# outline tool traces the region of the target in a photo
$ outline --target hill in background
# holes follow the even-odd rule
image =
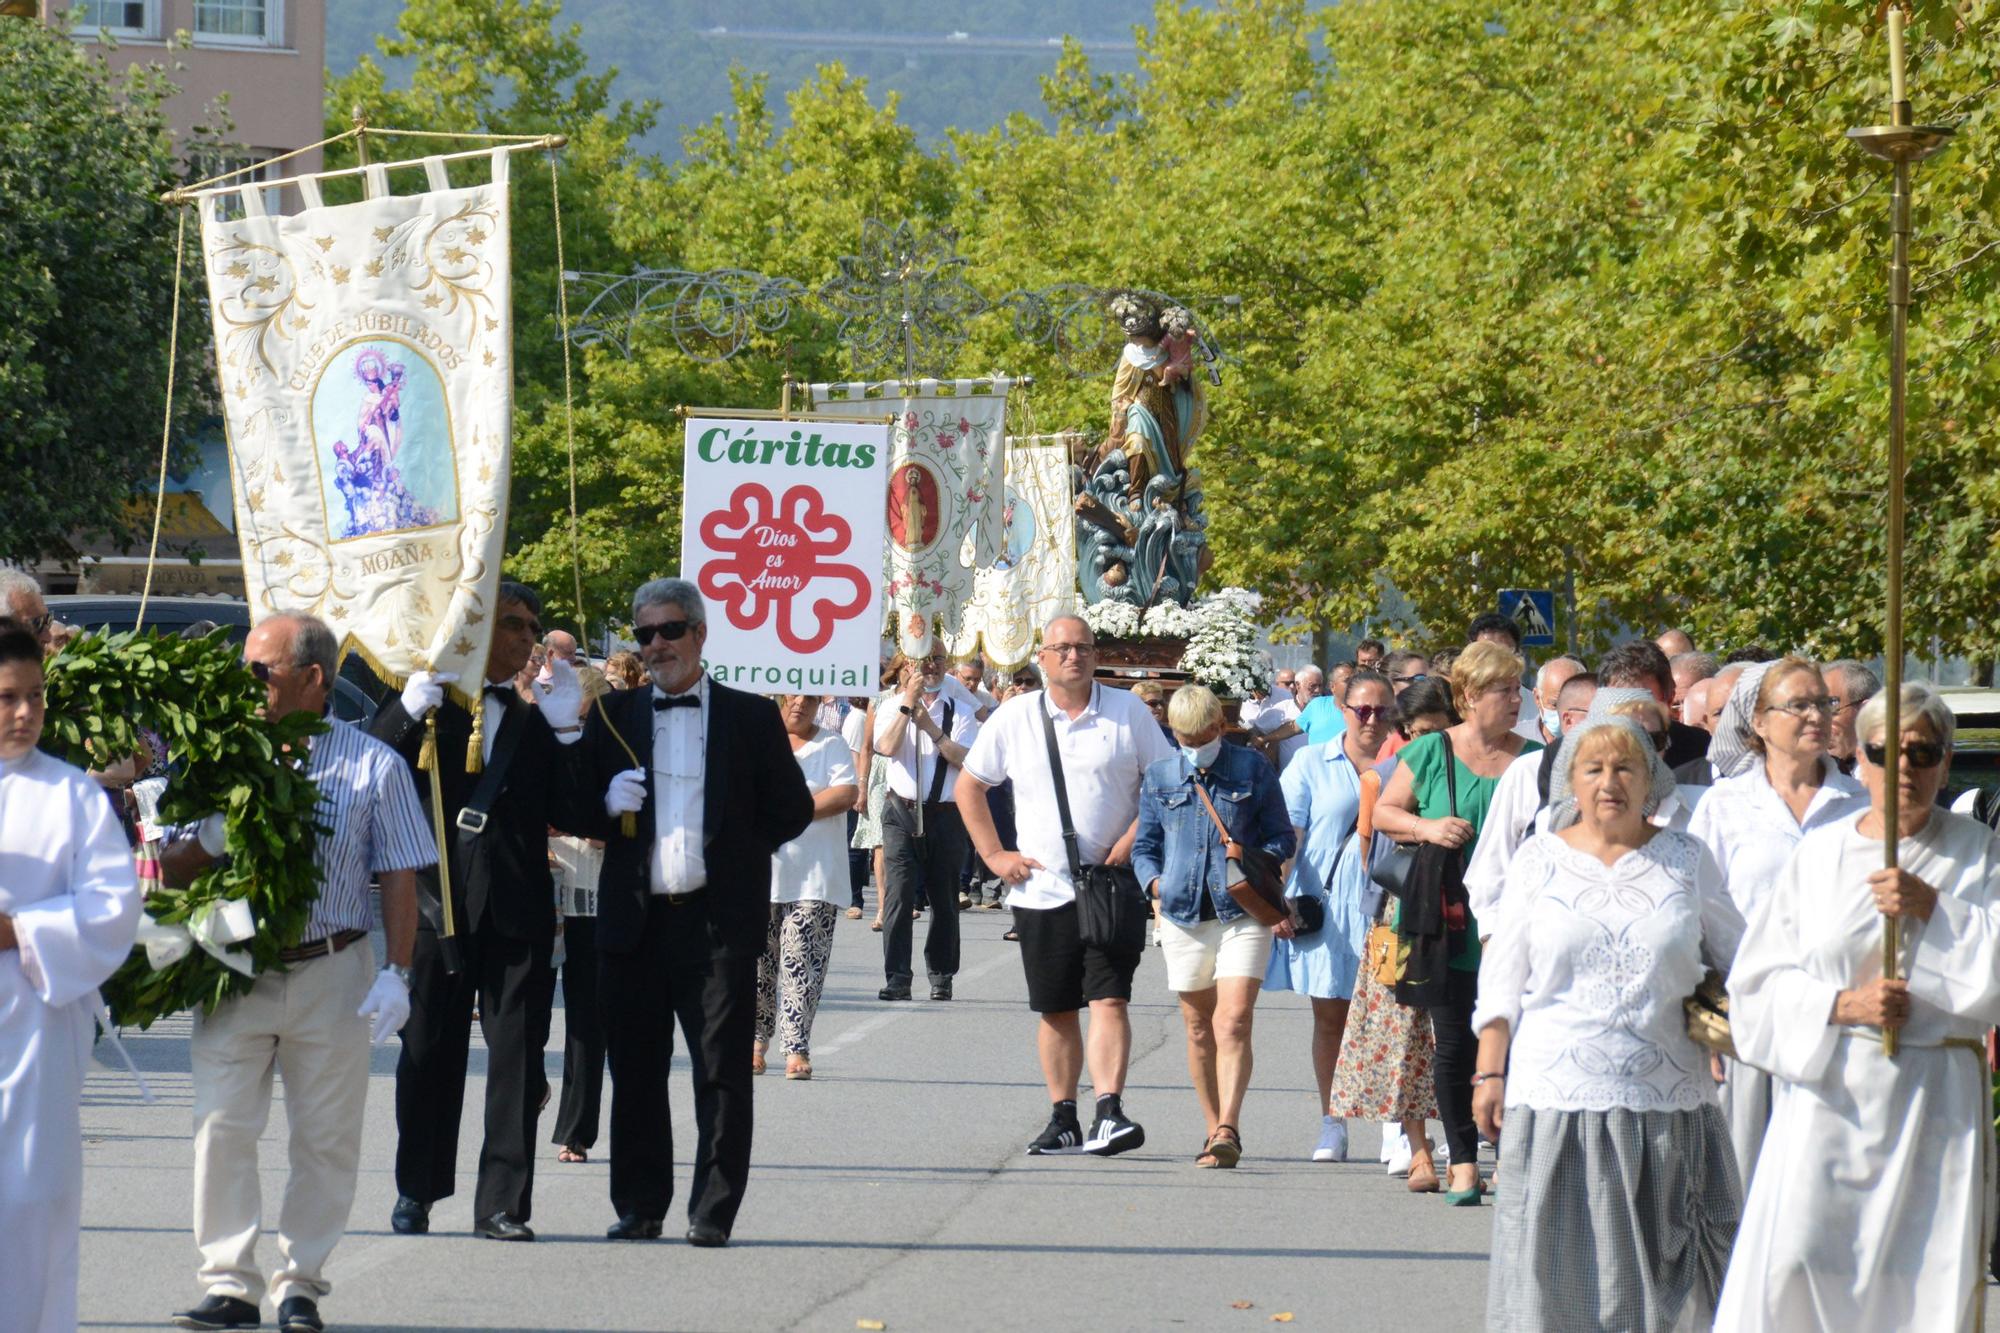
[[[1016,112],[1042,113],[1039,79],[1052,71],[1061,37],[1072,34],[1084,42],[1094,64],[1110,72],[1136,68],[1132,29],[1152,16],[1147,0],[830,0],[566,0],[562,21],[581,24],[584,45],[597,65],[618,67],[617,97],[661,102],[660,124],[644,147],[669,158],[678,157],[683,127],[708,121],[729,106],[728,73],[732,65],[770,75],[773,104],[782,111],[782,94],[806,82],[817,65],[838,61],[852,74],[867,77],[872,101],[898,93],[901,119],[928,143],[949,129],[984,130]],[[344,74],[365,54],[376,55],[375,36],[393,30],[402,0],[345,0],[327,7],[328,74]]]

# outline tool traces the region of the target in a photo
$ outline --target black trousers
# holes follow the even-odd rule
[[[908,985],[912,979],[913,925],[909,912],[918,886],[928,886],[932,907],[924,950],[927,972],[933,978],[955,976],[960,964],[960,930],[955,895],[968,840],[957,806],[946,800],[922,806],[922,835],[918,836],[916,807],[891,795],[884,802],[883,830],[886,883],[882,890],[884,973],[889,985]]]
[[[563,1060],[562,1089],[552,1143],[583,1149],[593,1147],[598,1139],[606,1050],[599,996],[599,968],[595,918],[570,916],[564,919],[565,962],[559,971],[564,999],[566,1037]]]
[[[851,845],[858,826],[859,812],[850,811],[847,818],[848,854],[848,865],[850,878],[851,906],[858,909],[864,907],[864,890],[872,870],[872,851],[855,848]]]
[[[688,1205],[689,1220],[707,1220],[729,1233],[741,1204],[750,1167],[753,1126],[751,1058],[754,1030],[757,957],[727,958],[711,942],[706,891],[688,902],[652,895],[638,947],[630,952],[599,951],[602,1006],[612,1082],[610,1124],[610,1195],[616,1215],[663,1219],[672,1200],[673,1134],[667,1097],[676,1018],[688,1046],[694,1087],[697,1142]]]
[[[1436,1096],[1452,1163],[1476,1163],[1479,1138],[1472,1112],[1473,1090],[1471,1081],[1476,1071],[1477,1037],[1471,1025],[1475,1005],[1476,975],[1468,972],[1453,972],[1450,983],[1465,977],[1465,983],[1447,985],[1453,993],[1447,1003],[1428,1008],[1435,1039],[1434,1079]]]
[[[412,972],[410,1019],[404,1028],[396,1078],[397,1147],[394,1173],[399,1193],[429,1204],[455,1193],[455,1175],[473,1007],[476,998],[487,1049],[484,1124],[474,1203],[476,1219],[503,1213],[521,1222],[530,1221],[537,1119],[547,1084],[543,1066],[553,995],[551,945],[508,938],[484,924],[459,936],[465,967],[455,976],[446,972],[436,931],[421,925],[416,936]]]

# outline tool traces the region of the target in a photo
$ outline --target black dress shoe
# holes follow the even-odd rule
[[[474,1227],[475,1234],[483,1238],[505,1241],[533,1242],[536,1234],[525,1224],[517,1221],[504,1213],[498,1213],[476,1221]]]
[[[686,1241],[693,1246],[707,1248],[718,1248],[726,1246],[729,1241],[729,1234],[714,1223],[703,1220],[698,1220],[691,1223],[686,1234]]]
[[[637,1214],[628,1214],[618,1219],[606,1232],[607,1240],[651,1240],[658,1239],[664,1234],[661,1219],[650,1218]]]
[[[931,981],[930,998],[934,1001],[949,1001],[953,999],[953,980],[951,976],[934,977]]]
[[[323,1333],[324,1325],[319,1315],[315,1302],[305,1296],[292,1296],[281,1302],[278,1313],[278,1327],[282,1333]]]
[[[908,1001],[912,999],[912,994],[908,985],[892,985],[884,986],[878,993],[878,999],[885,1001]]]
[[[172,1323],[179,1328],[205,1330],[238,1329],[252,1329],[260,1326],[260,1313],[257,1305],[237,1297],[221,1295],[210,1295],[193,1308],[172,1315]]]
[[[428,1234],[430,1205],[408,1196],[399,1195],[391,1215],[392,1230],[398,1234],[415,1235]]]

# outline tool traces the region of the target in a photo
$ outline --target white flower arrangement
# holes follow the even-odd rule
[[[1186,638],[1191,636],[1201,627],[1202,617],[1199,611],[1181,606],[1175,602],[1166,602],[1156,605],[1145,612],[1142,627],[1144,634],[1175,638]]]
[[[1102,639],[1135,639],[1146,637],[1187,640],[1178,668],[1221,696],[1241,699],[1256,698],[1268,692],[1274,672],[1269,656],[1258,648],[1258,629],[1253,617],[1261,602],[1259,595],[1241,588],[1224,588],[1188,608],[1169,602],[1144,610],[1129,602],[1104,600],[1085,607],[1082,614],[1094,635]]]
[[[1128,602],[1105,600],[1085,606],[1082,615],[1095,637],[1124,639],[1137,638],[1141,632],[1142,618],[1141,608]]]

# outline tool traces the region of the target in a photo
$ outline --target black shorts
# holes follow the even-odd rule
[[[1117,954],[1084,943],[1080,938],[1077,906],[1073,903],[1050,909],[1013,908],[1013,915],[1028,988],[1030,1008],[1040,1014],[1078,1011],[1094,1000],[1130,1000],[1132,980],[1144,953]]]

